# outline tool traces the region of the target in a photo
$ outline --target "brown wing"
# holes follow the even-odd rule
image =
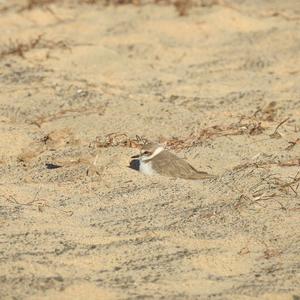
[[[158,158],[152,160],[152,165],[154,169],[158,171],[161,175],[178,178],[191,179],[203,179],[216,177],[205,172],[200,172],[198,171],[188,163],[184,160],[169,152],[165,150],[158,154],[155,158]]]

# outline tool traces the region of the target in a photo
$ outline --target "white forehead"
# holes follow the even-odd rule
[[[161,146],[158,146],[153,152],[150,156],[147,156],[143,157],[142,155],[141,159],[142,161],[149,160],[150,160],[163,151],[165,149]]]
[[[159,147],[161,147],[161,145],[154,143],[148,143],[144,145],[143,146],[141,150],[144,151],[149,151],[153,152]]]

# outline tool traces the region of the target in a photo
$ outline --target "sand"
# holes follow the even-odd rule
[[[0,170],[0,299],[261,299],[300,299],[300,199],[298,186],[300,181],[300,6],[299,0],[277,1],[236,1],[203,2],[191,8],[186,16],[180,17],[173,5],[121,5],[104,7],[101,3],[87,4],[82,1],[56,2],[28,7],[27,1],[0,1],[0,8]],[[136,135],[152,141],[165,143],[169,150],[187,160],[197,169],[218,175],[215,180],[191,181],[155,176],[145,176],[129,167],[131,156],[138,153]]]

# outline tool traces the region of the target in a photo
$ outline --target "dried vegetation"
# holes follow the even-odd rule
[[[238,121],[227,125],[220,124],[204,128],[189,135],[184,137],[177,137],[167,138],[161,137],[159,140],[160,143],[164,143],[168,148],[178,151],[200,145],[207,141],[226,136],[230,136],[245,135],[254,136],[262,134],[268,129],[273,127],[276,122],[276,118],[278,107],[276,107],[276,102],[272,102],[264,108],[260,108],[255,112],[253,116],[241,116]],[[96,147],[102,147],[106,148],[109,147],[122,146],[135,148],[146,140],[145,138],[131,138],[125,133],[111,133],[103,137],[97,137],[94,143]],[[289,118],[286,118],[277,124],[274,131],[269,136],[269,138],[283,138],[279,131],[280,127],[289,121]],[[285,150],[290,150],[297,145],[300,144],[300,138],[298,138],[294,141],[287,141],[288,145]],[[299,131],[296,127],[294,131]]]
[[[251,204],[264,205],[265,201],[272,200],[279,204],[281,209],[290,210],[278,200],[286,196],[293,197],[298,197],[298,190],[300,183],[300,171],[295,176],[287,178],[282,178],[271,172],[271,166],[286,167],[300,167],[300,158],[296,157],[291,159],[285,159],[281,160],[272,158],[268,159],[258,159],[237,165],[230,171],[233,178],[224,185],[230,187],[234,193],[238,195],[235,205],[237,208],[244,202]],[[278,109],[275,102],[272,102],[264,108],[259,108],[252,117],[242,116],[238,122],[227,125],[216,125],[202,129],[187,136],[182,138],[175,137],[171,138],[162,138],[158,141],[164,144],[170,149],[177,151],[190,148],[194,146],[202,145],[206,142],[222,137],[227,136],[248,135],[249,137],[262,134],[275,127],[274,131],[265,139],[278,139],[283,137],[278,130],[289,121],[288,117],[280,122],[276,121],[278,113]],[[143,143],[147,140],[138,136],[131,138],[126,133],[112,133],[102,138],[98,137],[93,145],[98,148],[120,147],[140,148]],[[245,192],[239,190],[238,186],[235,182],[234,177],[238,177],[245,171],[248,176],[257,178],[258,181]],[[299,138],[292,142],[286,141],[289,145],[284,149],[287,151],[300,144]],[[266,170],[265,174],[253,174],[260,170]],[[226,176],[225,172],[221,177]]]
[[[24,58],[26,53],[34,49],[58,49],[56,48],[69,50],[71,49],[67,42],[63,41],[52,41],[45,38],[43,34],[41,34],[36,37],[32,38],[31,39],[27,41],[13,40],[9,40],[9,42],[0,49],[0,59],[2,59],[7,56],[15,55]]]
[[[73,211],[69,210],[65,210],[60,208],[57,208],[48,204],[48,199],[43,198],[39,196],[40,192],[39,190],[35,195],[32,200],[28,200],[25,202],[23,202],[17,199],[18,198],[16,194],[12,194],[8,192],[4,193],[0,196],[2,197],[8,202],[14,205],[16,205],[20,207],[27,208],[35,209],[40,212],[42,212],[47,208],[49,208],[58,212],[64,214],[68,216],[72,216],[73,215]]]
[[[209,7],[215,5],[220,5],[229,6],[223,2],[225,0],[80,0],[74,1],[76,0],[68,2],[76,2],[80,4],[91,4],[89,5],[97,4],[101,4],[106,6],[111,5],[133,5],[140,6],[149,4],[164,5],[169,5],[174,6],[179,16],[186,16],[191,8],[195,6],[200,6]],[[27,4],[20,10],[29,10],[33,9],[37,7],[42,7],[48,10],[53,13],[49,6],[54,3],[58,3],[61,1],[55,0],[27,0]]]

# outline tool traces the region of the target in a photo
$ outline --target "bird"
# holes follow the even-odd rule
[[[150,142],[146,142],[141,148],[140,154],[131,157],[139,160],[139,171],[146,175],[151,175],[158,174],[169,177],[186,179],[191,180],[195,180],[216,178],[216,176],[207,173],[202,171],[197,170],[186,161],[178,157],[174,154],[167,150],[161,145],[156,143]]]

